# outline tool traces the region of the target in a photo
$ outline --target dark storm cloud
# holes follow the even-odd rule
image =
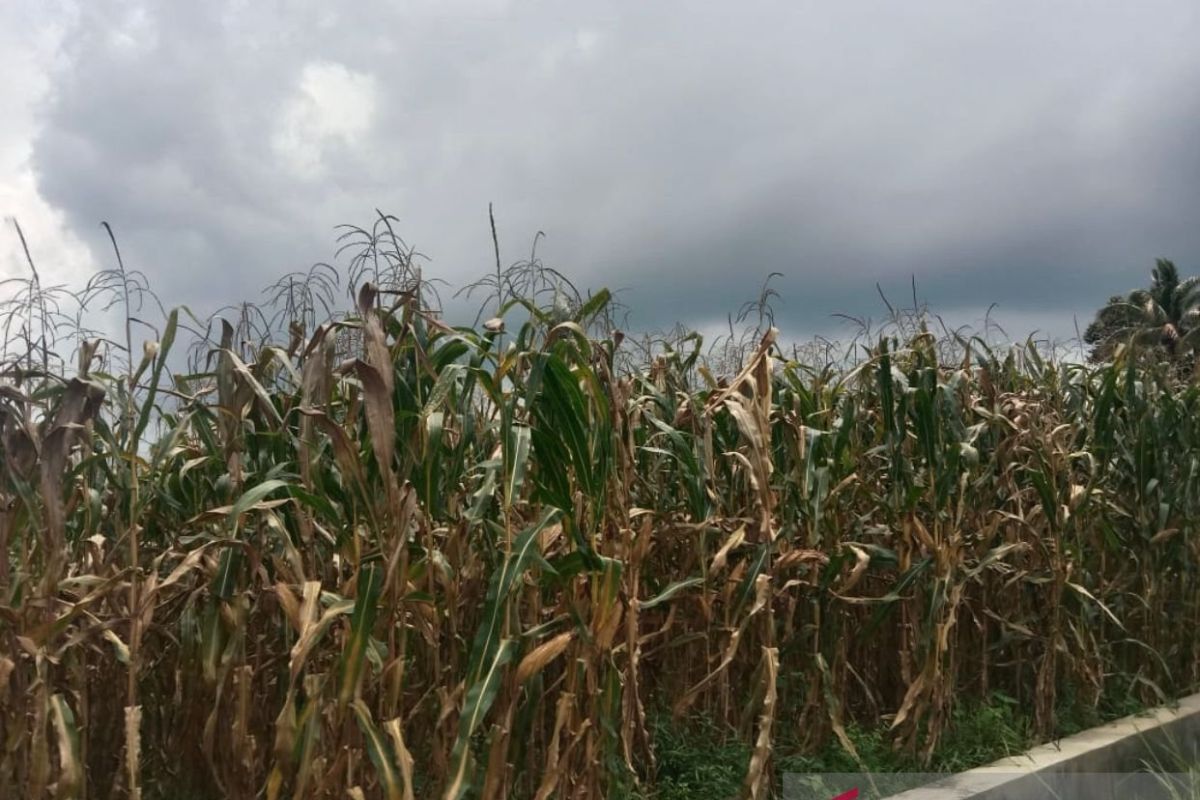
[[[1198,9],[1192,1],[1161,1],[1126,8],[1084,3],[765,4],[621,4],[599,7],[548,3],[361,3],[344,12],[319,4],[87,4],[68,36],[32,156],[42,193],[97,248],[99,218],[114,222],[126,256],[152,275],[168,301],[210,308],[258,290],[281,272],[331,257],[334,224],[369,221],[376,206],[400,216],[404,233],[434,259],[428,271],[459,285],[488,269],[492,253],[485,208],[495,200],[506,259],[523,257],[536,230],[548,232],[539,254],[583,285],[621,287],[638,326],[719,320],[777,271],[786,331],[826,330],[830,312],[878,313],[876,281],[892,296],[906,296],[914,274],[922,296],[948,312],[975,313],[995,301],[1004,310],[1062,320],[1055,334],[1069,334],[1072,316],[1143,280],[1154,256],[1171,255],[1188,271],[1200,269],[1198,115]]]

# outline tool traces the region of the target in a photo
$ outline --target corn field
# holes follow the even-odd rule
[[[940,744],[955,704],[1000,690],[1017,699],[1047,736],[1063,699],[1093,705],[1116,679],[1149,704],[1180,694],[1200,679],[1200,390],[1172,369],[1140,362],[1131,351],[1102,366],[1058,361],[1031,345],[1004,348],[911,325],[858,342],[847,359],[814,363],[783,347],[768,324],[733,358],[707,359],[697,335],[643,349],[610,325],[608,292],[550,304],[536,285],[517,298],[500,266],[491,282],[497,317],[474,327],[448,327],[402,257],[353,279],[349,314],[322,313],[311,274],[286,301],[286,338],[250,340],[236,323],[198,341],[184,369],[185,313],[175,309],[141,347],[137,275],[119,268],[98,284],[124,313],[123,343],[82,336],[61,359],[48,348],[49,290],[30,280],[5,329],[10,352],[0,396],[0,797],[589,798],[652,795],[656,769],[651,716],[712,719],[751,745],[743,797],[773,796],[772,744],[785,726],[815,749],[834,742],[853,752],[848,723],[886,725],[896,747],[926,761]]]

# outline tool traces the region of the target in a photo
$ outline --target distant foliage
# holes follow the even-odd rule
[[[1084,342],[1091,346],[1090,358],[1094,361],[1109,361],[1120,346],[1133,342],[1159,348],[1167,358],[1194,361],[1194,352],[1200,341],[1200,278],[1193,277],[1182,280],[1175,265],[1170,260],[1158,259],[1152,274],[1152,285],[1147,289],[1135,290],[1127,296],[1112,296],[1083,334]]]

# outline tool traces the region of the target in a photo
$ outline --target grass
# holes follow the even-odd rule
[[[1033,720],[1022,712],[1013,699],[995,693],[987,702],[975,702],[955,708],[945,737],[928,764],[894,749],[887,726],[847,726],[847,733],[861,760],[857,760],[835,742],[816,752],[807,752],[804,743],[785,733],[776,740],[775,765],[776,786],[783,773],[819,774],[823,773],[960,772],[1023,752],[1040,742],[1033,732]],[[750,748],[732,731],[721,731],[709,721],[701,720],[679,723],[664,715],[654,723],[656,766],[654,790],[643,796],[657,800],[692,798],[699,800],[727,800],[738,795],[744,776]],[[1127,715],[1113,711],[1101,712],[1063,707],[1061,715],[1063,722],[1052,738],[1058,738]],[[1125,709],[1129,715],[1142,709],[1132,704]]]
[[[1154,786],[1161,791],[1155,796],[1170,800],[1195,800],[1200,797],[1200,742],[1191,742],[1190,746],[1176,741],[1172,741],[1144,762],[1144,770],[1154,777]]]
[[[1151,704],[1194,687],[1199,677],[1200,390],[1178,367],[1131,347],[1104,365],[1060,361],[1035,342],[1009,347],[935,328],[923,313],[902,314],[840,350],[794,348],[775,340],[768,288],[738,315],[746,328],[706,348],[698,334],[634,337],[617,329],[609,292],[581,293],[532,256],[481,281],[486,323],[452,328],[439,314],[434,284],[384,215],[370,228],[345,230],[348,265],[283,278],[260,306],[246,302],[205,323],[177,308],[157,319],[145,276],[121,262],[79,293],[26,280],[6,307],[0,420],[0,796],[167,796],[183,787],[201,797],[603,797],[644,789],[664,797],[711,788],[762,799],[785,766],[871,764],[953,769],[1133,703]],[[122,313],[117,341],[87,333],[88,304]]]

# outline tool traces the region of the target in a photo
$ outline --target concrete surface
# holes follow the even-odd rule
[[[948,777],[933,784],[892,796],[893,800],[1024,800],[1030,798],[1085,798],[1089,800],[1126,800],[1130,798],[1153,796],[1158,781],[1146,773],[1136,775],[1148,762],[1161,763],[1167,771],[1180,768],[1170,758],[1170,754],[1185,754],[1195,758],[1200,752],[1200,693],[1183,698],[1175,707],[1158,709],[1126,718],[1029,750],[1024,754]],[[1171,796],[1162,790],[1158,796]]]

